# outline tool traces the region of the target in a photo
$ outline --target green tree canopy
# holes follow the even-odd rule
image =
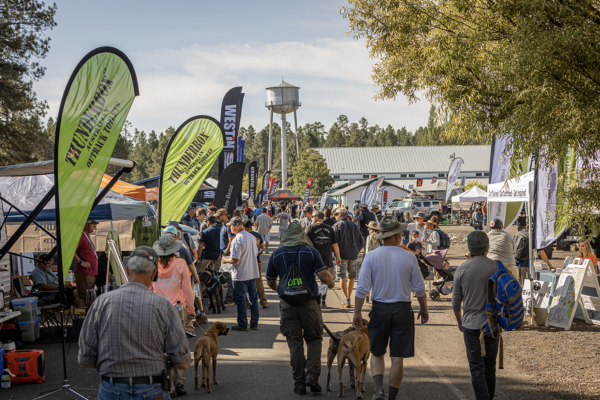
[[[309,178],[313,177],[313,160],[317,160],[314,164],[314,178],[311,191],[312,195],[320,196],[325,191],[331,188],[335,180],[330,176],[330,172],[325,162],[325,160],[315,149],[309,149],[300,153],[300,161],[292,168],[294,179],[293,192],[298,195],[302,196],[303,195]]]
[[[56,3],[48,7],[42,2],[30,0],[4,0],[0,7],[0,88],[0,141],[2,145],[0,149],[0,166],[34,161],[44,154],[47,144],[48,132],[44,132],[41,120],[48,107],[46,101],[39,101],[33,91],[33,83],[43,77],[45,68],[40,65],[38,60],[45,57],[49,49],[50,38],[45,35],[45,31],[55,26],[54,18],[56,11]]]

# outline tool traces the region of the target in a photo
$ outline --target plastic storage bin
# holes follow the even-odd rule
[[[19,322],[19,327],[22,332],[22,338],[24,342],[32,342],[36,340],[40,337],[40,317],[30,321]]]
[[[16,299],[12,301],[15,311],[20,311],[21,315],[17,317],[17,321],[20,322],[30,321],[38,318],[38,297],[26,297],[22,298]]]

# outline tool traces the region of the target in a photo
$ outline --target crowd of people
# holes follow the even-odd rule
[[[321,392],[319,381],[323,332],[322,310],[329,307],[325,287],[333,289],[337,280],[342,296],[342,308],[354,308],[353,326],[359,331],[365,322],[362,313],[365,303],[371,303],[368,325],[375,400],[384,400],[383,376],[385,371],[384,354],[389,350],[392,363],[389,372],[388,399],[395,399],[402,381],[404,358],[414,357],[415,323],[411,296],[418,300],[417,320],[424,324],[429,320],[424,280],[415,254],[436,252],[440,248],[443,234],[435,216],[429,219],[422,213],[383,217],[377,205],[358,204],[350,212],[348,206],[319,210],[307,205],[281,203],[252,208],[240,207],[230,216],[226,210],[213,207],[189,210],[181,221],[167,221],[163,227],[162,236],[150,247],[139,247],[131,256],[126,266],[129,282],[117,290],[102,296],[92,306],[85,321],[80,341],[80,365],[97,368],[102,380],[100,393],[152,393],[153,383],[164,377],[164,363],[146,361],[166,353],[171,363],[170,383],[158,390],[166,396],[186,394],[185,379],[180,372],[189,366],[188,337],[195,336],[195,325],[209,322],[203,307],[203,296],[222,288],[222,307],[213,307],[213,312],[227,311],[226,306],[235,306],[238,323],[230,328],[234,331],[259,330],[260,308],[269,308],[262,277],[261,254],[270,255],[265,275],[267,286],[280,295],[281,330],[289,347],[295,393]],[[513,237],[503,229],[502,221],[493,219],[488,234],[477,228],[467,236],[468,258],[454,273],[452,304],[459,330],[463,333],[476,399],[493,399],[495,390],[495,364],[498,351],[498,335],[480,338],[480,329],[486,318],[487,280],[496,272],[498,260],[522,283],[527,277],[529,260],[527,226]],[[77,279],[82,275],[83,288],[93,287],[94,249],[88,234],[93,231],[95,221],[87,221],[75,258]],[[303,277],[301,291],[281,290],[291,270]],[[582,241],[579,245],[581,257],[597,262],[588,242]],[[269,254],[270,235],[275,225],[279,238],[279,247]],[[183,224],[198,231],[196,238],[186,238],[181,228]],[[40,274],[46,280],[45,262],[39,260]],[[113,343],[118,343],[119,355],[107,356],[114,353]],[[302,291],[306,298],[292,297]],[[356,283],[356,288],[353,307],[351,298]],[[73,296],[80,297],[79,286]],[[133,339],[145,345],[132,344]]]

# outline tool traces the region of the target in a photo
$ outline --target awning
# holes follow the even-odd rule
[[[134,185],[119,180],[112,186],[111,190],[118,193],[143,201],[147,200],[146,190],[144,186],[140,186]],[[104,188],[109,184],[112,179],[112,177],[108,175],[104,174],[100,187]]]
[[[54,160],[49,160],[40,162],[6,166],[0,167],[0,177],[19,176],[28,176],[41,175],[54,174]],[[133,167],[133,161],[110,158],[109,165],[120,167]]]
[[[487,202],[498,202],[502,203],[513,202],[527,202],[532,200],[534,189],[533,190],[534,180],[534,170],[524,175],[517,177],[505,182],[500,182],[493,184],[488,184],[487,189]]]

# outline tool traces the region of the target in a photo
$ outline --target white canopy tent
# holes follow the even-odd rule
[[[535,275],[534,268],[534,253],[533,249],[532,224],[533,201],[535,172],[532,171],[524,175],[519,176],[507,181],[487,185],[487,202],[503,203],[514,202],[527,203],[527,216],[529,228],[529,260],[530,282],[530,287],[533,287],[533,279]],[[533,326],[533,309],[531,315],[531,323]]]
[[[469,190],[458,195],[452,197],[452,203],[469,202],[469,203],[478,202],[483,202],[487,201],[487,193],[483,190],[476,186],[472,186]]]

